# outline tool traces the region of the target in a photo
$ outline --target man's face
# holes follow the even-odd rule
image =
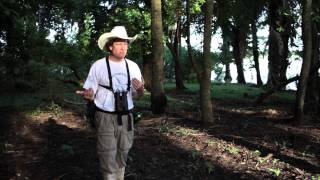
[[[128,41],[124,39],[116,39],[114,40],[113,41],[113,42],[111,46],[109,46],[111,52],[113,56],[119,59],[123,59],[126,56],[128,47]]]

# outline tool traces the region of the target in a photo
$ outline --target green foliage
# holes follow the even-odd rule
[[[62,106],[60,106],[54,102],[52,100],[48,107],[49,111],[53,113],[55,116],[59,118],[63,116],[64,113],[61,107]]]
[[[164,124],[163,122],[159,128],[159,133],[168,133],[173,131],[174,128],[175,130],[175,126],[173,124],[165,122]]]
[[[234,146],[229,146],[231,147],[226,147],[226,149],[229,153],[234,154],[238,154],[240,151],[240,149]]]
[[[175,131],[175,134],[178,136],[188,136],[195,133],[195,130],[184,128],[182,127],[178,129]]]
[[[274,164],[276,164],[279,160],[280,159],[275,159],[271,162]]]
[[[188,55],[188,51],[186,47],[181,47],[180,50],[179,61],[182,75],[184,80],[188,82],[197,82],[196,75],[192,67],[192,65],[189,59]],[[175,73],[175,65],[173,59],[173,57],[168,47],[165,47],[164,56],[164,60],[165,64],[164,65],[165,72],[165,76],[168,81],[174,81]],[[212,70],[213,70],[217,73],[222,71],[222,68],[220,68],[219,63],[219,54],[217,53],[211,53],[211,58],[213,66],[212,65]],[[197,66],[201,68],[202,56],[202,52],[196,49],[193,49],[193,55]]]
[[[254,153],[255,155],[260,156],[261,154],[262,153],[258,150],[255,150]]]
[[[212,146],[216,144],[217,144],[217,142],[213,140],[208,140],[205,142],[209,145],[207,146]]]
[[[89,14],[85,14],[84,27],[84,29],[80,32],[79,37],[79,44],[82,44],[82,51],[87,51],[88,49],[89,44],[90,46],[90,39],[92,38],[93,22],[93,16]]]
[[[42,112],[41,108],[39,107],[37,107],[37,108],[30,112],[30,114],[32,117],[40,115]]]
[[[281,169],[277,168],[276,169],[270,168],[268,168],[269,171],[274,173],[277,177],[281,174]]]
[[[313,180],[320,180],[320,176],[317,177],[313,176],[310,178]]]
[[[265,157],[260,157],[259,156],[257,165],[260,164],[264,163],[269,161],[269,157],[267,156]]]
[[[201,154],[201,152],[197,151],[199,150],[193,149],[191,152],[191,156],[193,160],[194,158],[194,160],[198,158]]]
[[[201,12],[201,8],[205,2],[205,0],[196,0],[192,1],[193,3],[191,7],[192,7],[190,12],[193,13],[200,13]]]
[[[205,163],[205,167],[206,167],[209,174],[213,172],[215,168],[214,169],[214,165],[210,162],[206,161]]]

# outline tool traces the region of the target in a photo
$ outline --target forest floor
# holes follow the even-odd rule
[[[171,180],[242,179],[320,179],[320,128],[319,119],[306,118],[301,124],[297,125],[284,122],[291,116],[290,106],[284,104],[259,106],[253,107],[251,103],[243,101],[214,100],[214,115],[215,123],[209,126],[199,122],[199,113],[197,108],[190,109],[171,110],[170,105],[165,115],[159,116],[152,115],[148,108],[138,108],[144,115],[142,120],[136,124],[134,145],[129,154],[125,176],[127,180]],[[100,179],[95,143],[95,133],[83,119],[83,107],[65,103],[60,106],[52,105],[49,111],[36,110],[31,113],[23,109],[8,107],[0,107],[0,179],[25,180],[61,180],[85,180]],[[188,94],[169,92],[177,99],[194,103],[199,100],[196,96]]]

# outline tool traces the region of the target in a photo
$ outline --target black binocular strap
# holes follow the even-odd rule
[[[128,118],[128,131],[131,131],[132,129],[132,119],[130,113],[127,114]],[[124,115],[120,114],[117,114],[117,121],[119,126],[122,126],[123,125],[122,120],[122,116]]]
[[[119,126],[122,126],[123,125],[122,120],[122,115],[121,114],[117,114],[117,121]]]
[[[114,92],[113,87],[111,72],[110,64],[108,59],[107,58],[106,56],[106,62],[108,71],[109,85],[110,86],[107,86],[99,84],[99,86],[101,86],[113,92]],[[128,65],[127,60],[125,60],[127,73],[127,77],[128,81],[127,86],[127,92],[131,91],[130,90],[131,84],[131,79]]]
[[[128,131],[131,131],[132,129],[132,119],[130,113],[128,115]]]
[[[112,80],[110,64],[107,56],[106,58],[106,62],[108,71],[109,85],[110,86],[107,86],[99,84],[99,86],[101,86],[113,92],[114,93]],[[127,86],[127,92],[131,91],[130,90],[131,85],[131,81],[129,69],[128,64],[126,59],[125,61],[127,73],[127,77],[128,81]],[[117,116],[117,121],[119,126],[121,126],[123,125],[122,120],[122,115],[124,115],[125,114],[118,113]],[[131,131],[132,129],[132,120],[129,112],[128,115],[128,131]]]

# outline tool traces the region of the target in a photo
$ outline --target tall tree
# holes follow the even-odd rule
[[[181,28],[182,22],[181,24],[182,14],[182,2],[179,0],[175,0],[177,1],[171,1],[173,2],[167,4],[168,9],[166,10],[169,11],[173,11],[171,12],[166,13],[169,14],[167,18],[169,18],[168,21],[169,21],[167,26],[169,26],[164,29],[167,29],[167,34],[168,38],[165,39],[167,39],[166,44],[170,51],[173,57],[175,74],[175,78],[176,88],[177,90],[181,90],[185,89],[185,87],[183,81],[182,72],[180,62],[180,58],[181,38]],[[174,25],[173,26],[170,22],[174,23]]]
[[[269,0],[269,6],[268,10],[269,12],[268,16],[269,26],[269,37],[268,41],[269,47],[269,52],[268,56],[269,66],[268,64],[269,71],[267,85],[270,88],[275,87],[282,83],[286,81],[286,72],[289,64],[288,57],[289,48],[288,50],[288,42],[293,30],[291,26],[292,26],[291,11],[288,0]]]
[[[213,0],[206,0],[204,7],[204,23],[203,44],[203,58],[202,69],[203,69],[201,78],[200,87],[200,104],[202,116],[201,115],[202,122],[207,123],[212,123],[214,122],[212,105],[211,96],[211,73],[212,63],[210,54],[211,52],[211,43],[212,29],[213,7]]]
[[[164,113],[167,102],[163,86],[163,32],[162,25],[161,4],[161,0],[152,0],[151,3],[151,25],[152,33],[151,31],[152,37],[152,54],[153,58],[152,75],[152,83],[151,100],[151,104],[152,112],[156,114],[159,114]]]
[[[302,30],[303,48],[303,62],[301,70],[299,83],[297,93],[296,102],[295,115],[295,119],[299,121],[303,118],[304,112],[304,105],[308,79],[309,78],[310,70],[310,66],[312,58],[312,28],[311,24],[312,0],[304,0],[303,8],[302,21]]]
[[[224,63],[225,67],[225,74],[224,81],[228,83],[232,81],[232,79],[230,69],[230,64],[234,61],[230,48],[232,41],[233,34],[232,31],[231,27],[232,27],[231,23],[232,11],[232,4],[225,1],[219,1],[221,0],[217,1],[217,9],[216,15],[217,17],[217,23],[215,24],[221,28],[222,34],[223,43],[220,49],[221,49],[220,59],[223,65]]]
[[[186,21],[185,25],[186,37],[186,41],[188,54],[188,58],[191,64],[193,69],[196,74],[198,82],[200,82],[201,76],[201,70],[198,64],[195,60],[194,54],[193,53],[193,49],[191,45],[190,38],[190,28],[192,19],[191,16],[191,8],[192,6],[190,0],[186,0]]]
[[[306,98],[306,103],[311,105],[306,108],[314,112],[320,113],[320,78],[319,74],[320,62],[320,35],[319,37],[320,31],[320,2],[318,1],[312,1],[312,8],[313,6],[312,15],[312,46],[312,59],[311,66],[310,75],[308,83]]]
[[[256,70],[257,81],[257,85],[260,86],[264,85],[263,84],[261,78],[261,76],[259,64],[259,50],[258,45],[257,28],[257,23],[258,15],[259,13],[257,8],[254,8],[253,11],[253,17],[251,19],[251,25],[252,43],[252,48],[253,54],[254,66]]]
[[[231,83],[232,81],[232,79],[230,69],[230,64],[232,61],[232,55],[230,51],[230,44],[229,35],[228,37],[223,29],[222,31],[223,43],[221,49],[222,51],[220,55],[221,62],[225,65],[226,69],[225,70],[225,74],[224,81],[227,83]]]
[[[234,57],[238,75],[237,78],[238,83],[243,84],[247,83],[246,82],[244,74],[243,65],[243,59],[245,55],[246,46],[247,44],[246,42],[247,34],[243,27],[240,26],[236,24],[237,25],[234,25],[232,29],[233,35],[232,45],[233,47],[233,55]]]
[[[246,84],[244,73],[243,66],[243,59],[245,55],[247,44],[247,33],[249,29],[249,22],[248,20],[250,16],[247,12],[248,7],[246,5],[244,0],[237,0],[229,2],[227,1],[219,0],[217,4],[218,6],[217,14],[218,20],[217,22],[221,28],[223,32],[223,38],[227,38],[226,41],[227,42],[229,38],[231,41],[233,57],[237,70],[237,79],[238,83]]]

